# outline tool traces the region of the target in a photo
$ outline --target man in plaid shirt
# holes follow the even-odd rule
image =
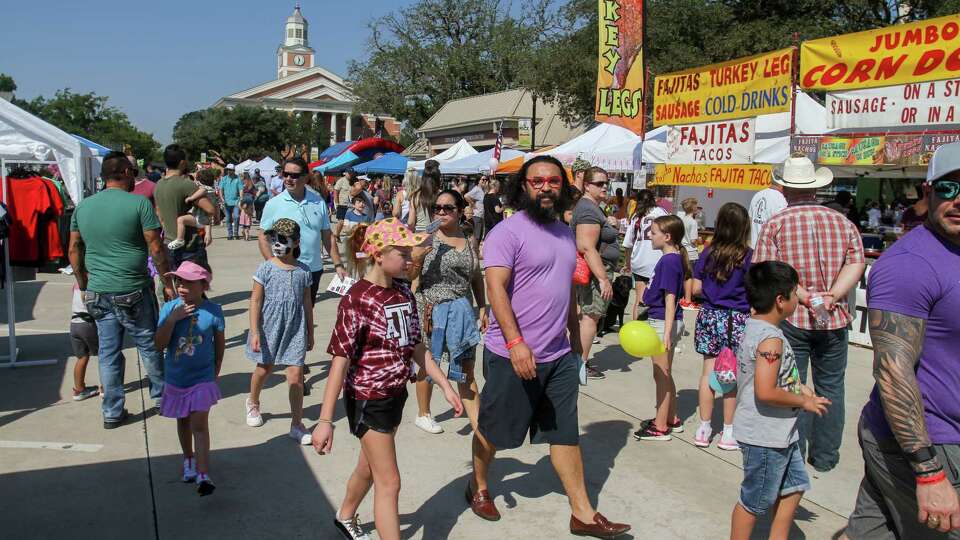
[[[782,178],[776,180],[783,188],[789,206],[771,218],[760,231],[753,259],[755,263],[771,260],[782,261],[794,267],[800,275],[800,297],[807,309],[798,309],[781,327],[794,351],[801,380],[806,383],[809,364],[813,366],[814,389],[816,394],[830,399],[833,404],[821,418],[803,414],[798,424],[802,451],[808,451],[808,460],[819,472],[829,471],[837,465],[844,423],[844,380],[848,350],[848,324],[853,320],[846,296],[864,274],[865,262],[862,241],[857,227],[842,214],[817,203],[815,196],[818,188],[829,185],[834,177],[828,168],[815,169],[813,164],[807,157],[791,157],[785,163]],[[816,296],[822,297],[829,314],[826,324],[817,325],[809,301]]]

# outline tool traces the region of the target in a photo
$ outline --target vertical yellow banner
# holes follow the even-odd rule
[[[618,125],[642,135],[644,109],[643,105],[645,77],[643,55],[645,14],[643,0],[598,0],[599,26],[598,71],[595,108],[596,121]]]

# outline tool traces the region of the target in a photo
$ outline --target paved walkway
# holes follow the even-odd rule
[[[115,431],[102,430],[98,399],[70,402],[74,359],[70,355],[68,327],[72,277],[42,274],[37,281],[16,284],[17,329],[22,358],[59,358],[56,366],[0,370],[0,528],[5,538],[337,538],[330,522],[357,457],[359,442],[346,431],[342,408],[338,407],[333,455],[320,456],[288,439],[287,394],[282,376],[270,377],[262,397],[265,425],[258,429],[245,426],[243,406],[252,365],[243,357],[250,279],[259,261],[255,244],[224,240],[222,227],[210,253],[215,275],[211,299],[221,304],[227,317],[227,351],[219,386],[225,398],[211,411],[212,473],[218,487],[214,496],[200,499],[192,487],[178,482],[180,459],[174,421],[143,414],[143,395],[135,350],[127,349],[127,406],[134,420]],[[681,413],[688,430],[669,443],[637,442],[631,436],[641,418],[651,417],[654,396],[650,361],[628,359],[610,334],[596,352],[596,363],[608,376],[583,388],[579,404],[585,469],[591,498],[610,519],[632,523],[634,538],[721,538],[728,534],[729,514],[737,499],[741,474],[739,453],[693,447],[692,438],[697,422],[697,381],[702,363],[689,337],[683,339],[675,366]],[[441,395],[435,395],[432,406],[446,433],[430,436],[411,425],[417,411],[412,389],[397,443],[403,484],[400,508],[404,538],[567,538],[568,508],[544,447],[527,446],[500,454],[492,472],[491,490],[504,517],[499,523],[484,522],[470,512],[463,498],[470,457],[470,428],[466,418],[453,419]],[[856,419],[871,387],[870,352],[852,346],[847,377],[847,423],[840,467],[824,475],[810,469],[814,485],[801,506],[792,537],[829,539],[841,531],[851,510],[863,465],[855,435]],[[325,297],[316,307],[317,350],[309,355],[311,395],[304,400],[309,426],[317,419],[329,357],[324,352],[335,316],[337,298]],[[372,495],[360,508],[361,519],[372,530]],[[0,350],[6,351],[6,319],[2,319]],[[88,369],[88,385],[97,383],[97,368]]]

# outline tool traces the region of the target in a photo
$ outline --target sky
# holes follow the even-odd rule
[[[137,127],[152,134],[163,144],[171,142],[172,128],[182,114],[212,106],[219,98],[276,78],[276,51],[282,40],[285,20],[293,11],[296,0],[125,0],[94,0],[86,3],[73,0],[45,0],[36,4],[26,0],[5,1],[1,16],[5,23],[0,34],[0,72],[13,76],[18,87],[16,97],[29,100],[38,95],[52,96],[56,90],[69,87],[76,92],[92,92],[109,97],[109,104],[123,110]],[[350,60],[362,58],[370,20],[406,4],[409,0],[363,0],[359,2],[338,2],[331,0],[301,0],[301,9],[309,24],[309,44],[316,50],[316,63],[344,77]]]

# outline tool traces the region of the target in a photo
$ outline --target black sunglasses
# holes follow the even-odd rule
[[[954,200],[960,193],[960,181],[948,180],[941,180],[933,183],[933,191],[938,197],[947,200]]]
[[[297,173],[285,171],[282,174],[283,177],[286,177],[294,179],[299,179],[305,173]]]
[[[434,213],[441,213],[441,211],[448,214],[458,210],[458,207],[454,205],[438,205],[433,206]]]

